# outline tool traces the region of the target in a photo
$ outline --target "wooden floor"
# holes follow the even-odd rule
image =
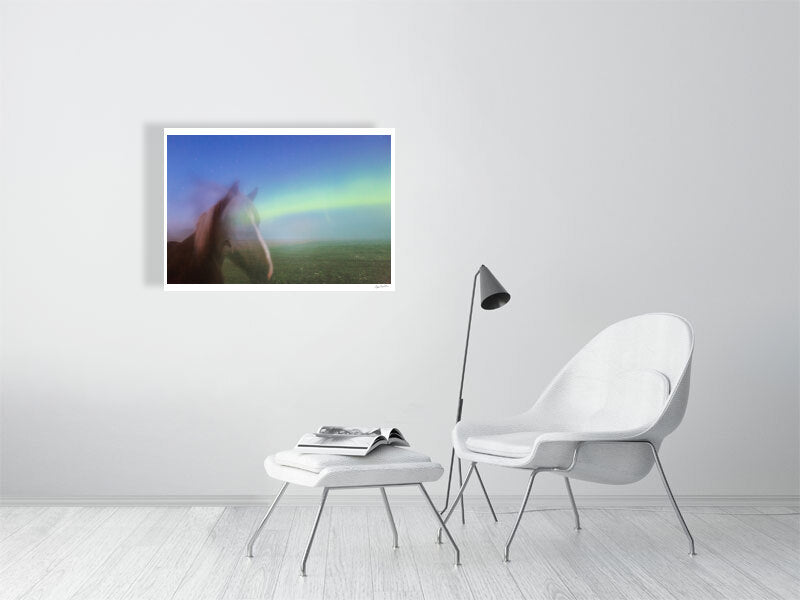
[[[299,576],[299,564],[315,512],[314,506],[279,506],[257,545],[253,560],[242,557],[246,540],[265,510],[257,507],[0,507],[0,599],[75,600],[108,599],[205,599],[380,598],[441,600],[539,598],[800,599],[800,522],[796,507],[689,507],[683,512],[697,541],[697,557],[688,557],[686,540],[668,508],[581,509],[583,530],[574,532],[569,509],[536,510],[526,514],[512,549],[511,563],[501,562],[501,550],[514,515],[512,506],[498,506],[500,524],[494,524],[483,509],[468,510],[466,527],[456,523],[451,529],[462,550],[462,567],[454,569],[450,545],[436,545],[433,516],[421,505],[405,504],[394,507],[401,548],[391,549],[391,534],[381,505],[349,506],[330,504],[322,520],[304,579]]]

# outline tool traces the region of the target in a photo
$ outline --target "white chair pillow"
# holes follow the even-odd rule
[[[626,371],[609,381],[605,400],[597,411],[588,417],[588,431],[608,431],[631,430],[648,427],[658,419],[662,412],[670,393],[670,381],[662,372],[652,369]]]

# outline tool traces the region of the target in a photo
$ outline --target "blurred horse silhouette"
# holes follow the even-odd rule
[[[257,187],[246,195],[239,192],[238,183],[234,183],[224,196],[198,218],[194,232],[182,241],[170,241],[167,245],[167,282],[171,284],[225,284],[222,268],[223,260],[229,259],[254,283],[264,283],[273,277],[273,265],[269,249],[259,230],[260,219],[253,203],[257,193]]]

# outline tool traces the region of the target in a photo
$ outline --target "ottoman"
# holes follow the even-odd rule
[[[446,534],[455,551],[455,566],[460,565],[460,551],[422,483],[439,480],[443,472],[442,466],[425,455],[405,447],[381,446],[364,457],[301,453],[293,450],[280,452],[267,458],[264,464],[268,475],[284,483],[247,545],[247,557],[253,557],[253,545],[289,484],[322,488],[321,500],[303,557],[300,570],[302,576],[306,576],[306,564],[329,491],[333,489],[379,488],[393,535],[393,547],[398,548],[398,536],[385,488],[399,486],[417,486],[431,509],[441,528]]]

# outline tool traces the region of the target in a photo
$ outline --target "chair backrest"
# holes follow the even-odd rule
[[[575,355],[556,377],[529,412],[556,429],[594,431],[641,430],[637,437],[658,443],[678,426],[684,415],[688,399],[690,369],[694,338],[691,324],[680,316],[663,313],[655,313],[630,318],[611,325],[600,333]]]

